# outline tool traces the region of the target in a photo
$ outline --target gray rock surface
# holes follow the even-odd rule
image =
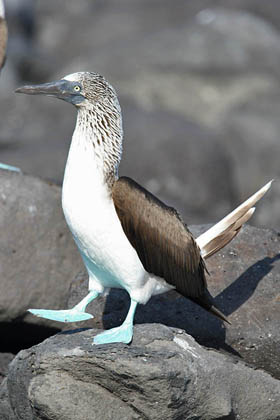
[[[4,380],[0,386],[0,410],[1,420],[17,420],[16,416],[10,405],[9,394],[7,386],[7,379],[4,379]]]
[[[135,179],[140,181],[151,191],[168,204],[176,208],[184,215],[184,219],[194,224],[200,220],[207,205],[208,221],[213,220],[224,210],[229,213],[238,200],[232,187],[232,182],[226,184],[220,174],[223,173],[226,179],[231,179],[231,161],[228,157],[227,147],[220,143],[219,138],[198,124],[186,121],[181,115],[176,116],[164,111],[159,112],[154,110],[146,111],[131,103],[128,109],[125,120],[130,122],[127,131],[127,137],[130,141],[125,141],[125,150],[120,168],[121,174],[132,174]],[[205,197],[209,194],[211,190],[215,197],[215,206],[205,202]],[[148,134],[158,132],[152,139]],[[145,128],[147,135],[143,134],[143,126]]]
[[[14,354],[10,353],[6,353],[2,352],[1,354],[0,352],[0,384],[6,376],[8,371],[8,367],[9,363],[13,360],[14,356]]]
[[[6,10],[8,25],[10,29],[9,33],[8,54],[8,71],[10,78],[15,80],[21,78],[36,77],[37,71],[36,67],[38,56],[37,52],[33,45],[36,30],[35,13],[35,0],[6,0]]]
[[[104,74],[115,86],[120,96],[124,117],[125,138],[124,159],[120,173],[132,176],[162,198],[176,205],[189,223],[206,223],[220,218],[232,207],[232,203],[243,200],[270,179],[280,176],[278,160],[280,144],[277,137],[280,105],[279,73],[280,51],[280,4],[278,0],[230,0],[226,1],[208,0],[178,0],[175,7],[169,0],[111,1],[70,0],[48,1],[38,0],[36,8],[36,29],[33,34],[32,49],[25,59],[25,78],[34,81],[48,81],[77,70],[93,70]],[[0,111],[2,118],[0,137],[1,160],[20,167],[24,170],[61,183],[68,147],[74,125],[75,112],[70,106],[51,99],[17,96],[11,91],[23,81],[11,76],[12,57],[4,69],[0,85],[1,102]],[[269,197],[269,205],[257,213],[256,220],[259,225],[279,228],[279,187],[275,186],[275,193]],[[10,19],[11,33],[14,24]]]
[[[210,273],[208,280],[209,289],[215,298],[215,302],[230,319],[232,325],[226,326],[219,320],[175,292],[171,292],[153,297],[145,306],[140,305],[136,311],[135,322],[139,324],[157,322],[173,327],[181,328],[191,335],[201,344],[234,354],[257,368],[261,368],[269,372],[276,378],[280,379],[280,356],[279,352],[280,340],[279,328],[280,320],[279,302],[280,296],[280,238],[279,233],[269,230],[259,229],[247,225],[231,243],[217,254],[207,260],[207,266]],[[119,325],[124,319],[129,307],[129,299],[126,292],[112,289],[108,297],[99,297],[88,306],[87,311],[93,314],[96,318],[74,326],[103,328],[107,329]],[[72,283],[69,296],[68,307],[72,307],[87,294],[87,276],[81,273]],[[197,237],[207,226],[192,226],[192,230]]]
[[[0,399],[0,411],[6,415],[6,411],[15,413],[18,420],[34,420],[45,419],[58,420],[155,419],[192,419],[209,420],[213,419],[272,420],[279,419],[280,405],[280,382],[261,370],[256,370],[214,351],[206,350],[195,342],[193,338],[176,329],[157,324],[136,325],[133,343],[129,346],[120,344],[114,345],[92,346],[92,337],[96,330],[72,331],[61,333],[28,350],[21,351],[11,364],[7,381],[3,384]]]
[[[0,331],[5,334],[6,339],[0,342],[1,351],[9,351],[2,348],[8,347],[7,340],[22,346],[28,345],[30,339],[34,340],[35,330],[32,338],[28,332],[28,325],[53,326],[50,322],[37,318],[25,312],[29,307],[42,308],[46,307],[61,308],[65,307],[67,293],[72,280],[83,267],[81,260],[63,216],[61,207],[60,188],[45,181],[18,173],[4,170],[0,170],[0,228],[1,232],[0,243]],[[42,335],[37,328],[38,338]],[[26,329],[21,325],[24,321]]]

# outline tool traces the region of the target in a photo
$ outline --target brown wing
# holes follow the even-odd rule
[[[199,297],[204,293],[206,288],[205,269],[204,263],[201,257],[199,249],[192,235],[180,218],[176,210],[167,206],[146,190],[130,178],[122,177],[116,181],[113,187],[112,195],[115,207],[125,233],[130,242],[135,249],[146,271],[163,278],[170,284],[175,286],[178,291],[185,296],[193,298]]]

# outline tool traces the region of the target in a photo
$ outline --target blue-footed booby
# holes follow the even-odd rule
[[[125,320],[121,326],[103,332],[94,337],[94,344],[118,342],[130,343],[133,336],[133,321],[137,303],[144,304],[154,295],[173,289],[198,304],[224,321],[229,322],[223,313],[215,306],[214,301],[207,288],[205,259],[230,242],[253,213],[255,204],[270,187],[271,181],[222,220],[196,239],[192,235],[175,209],[166,205],[130,178],[118,176],[118,168],[121,160],[123,135],[121,110],[115,90],[102,76],[92,72],[80,72],[66,76],[58,81],[37,85],[22,86],[16,92],[28,94],[43,94],[57,97],[73,104],[78,110],[77,120],[66,165],[62,190],[62,205],[65,217],[81,255],[89,276],[89,294],[70,310],[29,309],[34,315],[63,322],[75,322],[92,318],[91,314],[85,312],[87,304],[110,288],[124,288],[131,298],[130,308]]]

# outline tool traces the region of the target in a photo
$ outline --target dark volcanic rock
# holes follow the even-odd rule
[[[9,394],[7,386],[7,381],[5,378],[4,380],[0,387],[0,415],[1,420],[17,420],[17,418],[11,407],[10,403]]]
[[[168,293],[154,297],[144,306],[138,306],[135,318],[136,323],[147,323],[156,322],[183,329],[194,337],[199,343],[238,355],[256,367],[261,367],[280,379],[280,356],[279,352],[280,340],[279,330],[280,318],[279,304],[280,294],[280,235],[274,231],[259,229],[247,225],[236,238],[229,245],[216,255],[207,260],[207,266],[211,275],[208,279],[209,290],[216,296],[215,300],[217,304],[230,319],[233,325],[225,327],[223,323],[196,305],[172,291]],[[112,290],[107,298],[101,297],[92,302],[88,307],[88,311],[96,317],[80,325],[107,329],[119,325],[124,319],[129,307],[129,298],[125,291]],[[86,274],[81,274],[72,282],[68,306],[72,307],[87,294],[87,278]],[[207,226],[193,226],[192,230],[197,237]]]
[[[206,350],[195,342],[193,338],[176,329],[157,324],[136,326],[133,343],[129,346],[123,344],[96,346],[92,346],[92,337],[97,331],[91,330],[63,332],[28,350],[21,351],[11,364],[7,381],[3,386],[0,407],[1,413],[10,412],[10,406],[19,420],[62,420],[151,419],[155,420],[168,419],[194,419],[209,420],[213,419],[272,420],[279,419],[280,405],[280,383],[265,372],[252,369],[241,362],[235,362],[230,358],[213,351]]]
[[[153,110],[146,111],[130,102],[125,117],[125,122],[129,121],[126,132],[126,138],[124,143],[125,151],[120,167],[120,174],[132,174],[137,181],[168,204],[176,208],[184,216],[184,220],[190,221],[194,224],[198,222],[207,207],[208,221],[217,218],[219,214],[223,215],[230,211],[237,199],[234,192],[233,183],[231,179],[231,161],[228,157],[228,151],[221,142],[218,136],[197,124],[187,121],[180,115],[176,116],[168,112],[157,112]],[[206,199],[210,191],[215,195],[215,200]],[[152,139],[150,133],[155,133]]]
[[[0,228],[1,232],[0,243],[0,327],[1,335],[5,334],[5,340],[1,340],[0,347],[4,351],[8,351],[8,341],[12,342],[19,347],[32,343],[30,335],[31,331],[26,325],[38,325],[53,326],[50,322],[37,318],[25,312],[29,308],[61,308],[65,307],[67,294],[71,281],[83,267],[73,240],[69,232],[63,217],[60,200],[61,189],[56,186],[32,177],[13,172],[0,170]],[[44,338],[44,334],[34,329],[33,333]],[[21,325],[23,321],[26,326]]]
[[[14,354],[10,353],[0,353],[0,383],[6,377],[8,370],[8,365],[12,360],[14,358]]]
[[[274,88],[269,92],[265,92],[254,97],[248,99],[238,106],[234,107],[224,123],[224,127],[228,134],[224,146],[228,151],[228,159],[233,162],[232,169],[232,176],[238,196],[244,199],[252,192],[252,187],[257,185],[261,186],[265,180],[276,179],[270,194],[264,199],[265,205],[261,206],[257,213],[258,224],[265,226],[270,226],[271,219],[279,220],[279,199],[280,195],[279,168],[279,162],[275,159],[271,159],[271,156],[279,156],[279,136],[280,124],[279,117],[280,105],[279,96],[274,93]],[[276,224],[276,228],[280,228],[280,221]],[[234,147],[230,146],[234,143]]]
[[[231,320],[232,325],[223,330],[219,329],[219,333],[216,337],[212,334],[206,334],[204,343],[215,343],[222,345],[222,340],[238,352],[247,361],[270,372],[275,377],[280,378],[280,355],[279,351],[280,341],[279,329],[280,317],[279,305],[280,293],[280,233],[271,230],[255,228],[247,225],[235,239],[225,248],[206,262],[211,275],[208,280],[209,286],[215,297],[215,302]]]

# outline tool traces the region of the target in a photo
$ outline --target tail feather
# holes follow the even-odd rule
[[[269,189],[273,181],[273,179],[263,187],[219,222],[197,238],[196,241],[201,251],[203,258],[207,258],[217,252],[231,241],[239,232],[243,224],[249,220],[255,210],[254,206],[264,195]]]
[[[239,233],[240,229],[240,227],[238,230],[232,231],[219,236],[208,243],[203,249],[202,254],[204,258],[208,258],[217,252],[225,246]]]
[[[223,321],[227,322],[228,324],[232,324],[231,323],[227,318],[214,304],[214,300],[213,298],[207,289],[206,289],[203,294],[198,297],[194,298],[190,298],[190,300],[191,300],[205,309]]]
[[[225,231],[216,237],[215,237],[206,244],[203,249],[203,253],[204,258],[209,258],[209,257],[217,252],[225,246],[238,234],[241,229],[242,225],[248,221],[254,212],[255,211],[255,207],[254,207],[248,211],[244,216],[237,220],[235,224],[231,224],[230,226],[225,229]]]
[[[209,312],[210,312],[223,321],[227,322],[230,326],[231,324],[231,323],[225,315],[217,308],[216,308],[213,304],[209,310]]]

